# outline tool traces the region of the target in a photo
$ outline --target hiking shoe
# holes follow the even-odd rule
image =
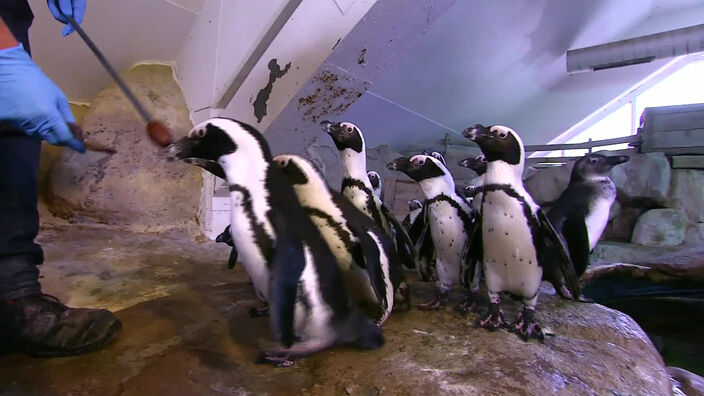
[[[62,304],[54,297],[44,294],[37,294],[0,303],[0,344],[5,344],[5,348],[11,351],[21,352],[37,357],[59,357],[83,354],[100,348],[110,343],[121,330],[122,324],[111,312],[104,309],[70,308]]]

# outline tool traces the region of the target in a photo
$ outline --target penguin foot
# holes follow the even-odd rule
[[[564,284],[555,289],[558,295],[564,299],[575,300],[571,293]]]
[[[269,307],[270,306],[266,305],[265,306],[257,308],[251,308],[249,311],[249,315],[254,318],[257,317],[265,317],[269,315]]]
[[[527,341],[531,338],[535,338],[542,342],[544,341],[545,337],[543,332],[539,325],[535,322],[534,315],[535,310],[524,307],[516,321],[511,327],[511,330],[519,336],[525,341]]]
[[[435,310],[444,308],[448,301],[448,291],[438,290],[434,298],[429,301],[425,303],[417,304],[417,308],[421,310]]]
[[[503,328],[506,328],[508,324],[504,316],[503,308],[497,303],[490,303],[489,310],[486,316],[485,316],[478,321],[478,326],[493,331]]]
[[[470,292],[461,303],[454,307],[456,311],[462,314],[466,314],[470,312],[477,312],[477,306],[478,308],[477,300],[478,302],[478,297],[477,293]]]
[[[288,367],[293,366],[294,362],[288,354],[282,351],[273,349],[274,350],[266,350],[262,351],[257,362],[261,364],[272,364],[278,367]]]

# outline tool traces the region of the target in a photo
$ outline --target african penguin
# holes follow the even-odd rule
[[[567,188],[553,204],[547,214],[549,220],[559,234],[563,236],[578,277],[584,273],[589,263],[589,254],[593,250],[608,222],[610,209],[616,198],[616,187],[608,175],[612,168],[629,160],[629,156],[613,156],[609,157],[595,153],[590,153],[580,158],[575,162]],[[565,289],[563,280],[558,270],[554,268],[545,268],[544,278],[552,283],[558,293],[563,297],[568,297]]]
[[[402,221],[402,225],[407,232],[409,231],[412,225],[416,220],[421,212],[423,207],[422,203],[418,200],[409,200],[408,203],[409,212]]]
[[[561,270],[570,290],[578,293],[579,287],[574,271],[564,244],[550,224],[542,210],[526,191],[521,178],[525,159],[523,144],[518,134],[510,128],[500,125],[488,127],[476,125],[463,131],[464,136],[478,143],[487,160],[487,170],[484,181],[479,224],[480,238],[474,238],[470,243],[470,252],[481,252],[483,268],[490,301],[489,313],[480,320],[479,325],[486,328],[495,329],[507,326],[501,306],[500,292],[508,292],[522,298],[524,305],[518,319],[509,327],[525,340],[532,337],[542,340],[544,336],[534,317],[543,267],[553,265]]]
[[[368,177],[370,181],[372,187],[373,193],[377,198],[383,202],[382,187],[382,183],[380,175],[375,171],[372,170],[367,172]]]
[[[356,208],[340,193],[330,190],[322,175],[308,160],[296,155],[278,155],[273,160],[289,178],[300,202],[318,228],[336,257],[348,294],[353,301],[363,304],[368,303],[376,305],[380,311],[376,324],[381,325],[388,317],[394,307],[394,296],[398,291],[400,299],[407,298],[399,288],[404,277],[400,262],[393,248],[393,243],[388,235],[368,217]]]
[[[367,174],[366,163],[366,150],[363,135],[357,126],[349,122],[333,123],[329,121],[321,121],[321,127],[332,139],[339,152],[342,163],[343,177],[341,191],[355,206],[372,219],[394,238],[395,247],[405,267],[411,268],[415,267],[416,254],[413,245],[404,229],[398,221],[386,207],[381,200],[373,194],[373,188]]]
[[[443,163],[434,156],[424,155],[416,155],[409,158],[405,157],[398,158],[387,165],[388,169],[402,172],[414,180],[418,182],[426,198],[424,205],[425,217],[435,250],[435,263],[438,280],[438,290],[434,299],[418,307],[424,309],[434,309],[439,308],[447,302],[447,294],[454,285],[460,284],[460,268],[467,252],[466,247],[473,221],[471,209],[465,200],[456,193],[454,181],[449,171]]]
[[[274,165],[268,145],[261,134],[251,126],[232,119],[213,118],[196,126],[184,137],[167,148],[171,157],[214,170],[224,175],[229,186],[231,201],[231,236],[239,255],[239,261],[250,277],[258,297],[269,304],[270,322],[275,338],[284,345],[280,348],[264,351],[263,360],[284,365],[291,364],[289,359],[310,354],[336,344],[350,344],[369,349],[378,348],[384,343],[380,330],[358,307],[349,303],[335,258],[320,233],[298,201],[292,185],[278,166]]]
[[[458,163],[459,166],[472,169],[478,176],[471,180],[469,185],[464,188],[465,197],[472,197],[472,208],[479,211],[482,198],[481,187],[484,182],[484,175],[487,169],[487,162],[485,156],[482,154],[461,160]]]

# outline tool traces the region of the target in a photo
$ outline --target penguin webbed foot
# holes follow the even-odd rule
[[[269,315],[269,308],[268,304],[261,307],[255,307],[250,309],[249,312],[250,317],[254,318],[259,317],[265,317]]]
[[[444,308],[448,302],[448,293],[440,290],[436,294],[434,298],[424,303],[418,304],[417,308],[421,310],[435,310]]]
[[[478,322],[478,326],[493,331],[503,328],[508,328],[508,323],[505,318],[503,309],[499,303],[490,303],[488,313],[482,318]]]
[[[270,349],[268,350],[262,350],[258,359],[256,363],[263,364],[271,364],[277,367],[288,367],[293,366],[294,362],[290,355],[286,351],[277,349]]]
[[[555,287],[556,292],[560,297],[564,299],[575,300],[570,291],[567,289],[566,285],[563,284],[558,287]]]
[[[534,338],[544,343],[545,336],[542,330],[535,320],[534,318],[535,310],[527,307],[524,307],[519,315],[518,319],[512,325],[510,329],[525,341],[527,341],[531,338]]]
[[[455,311],[456,311],[462,314],[466,314],[470,312],[477,312],[478,308],[478,303],[481,297],[480,297],[478,292],[468,292],[463,301],[455,307]]]

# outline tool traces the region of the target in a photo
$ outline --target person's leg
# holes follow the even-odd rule
[[[41,264],[43,257],[41,247],[34,242],[38,230],[37,191],[38,165],[41,142],[18,133],[9,132],[6,128],[0,134],[0,301],[14,299],[40,293],[41,289],[38,279],[39,273],[36,266]]]

